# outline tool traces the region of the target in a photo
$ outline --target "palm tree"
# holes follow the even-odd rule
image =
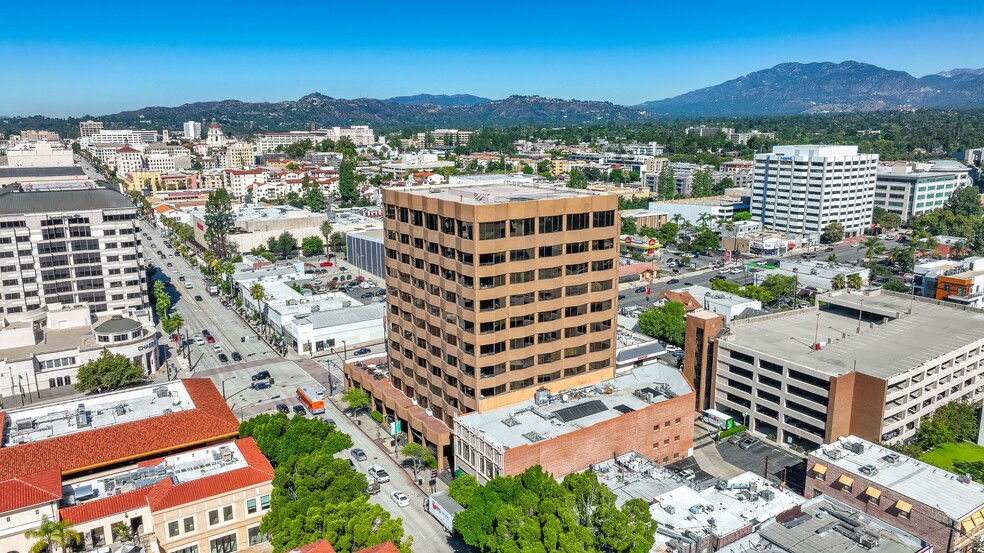
[[[855,289],[859,289],[863,286],[863,281],[859,273],[853,273],[847,276],[847,283],[848,287]]]
[[[319,230],[324,238],[324,242],[327,249],[330,242],[330,238],[333,230],[330,221],[326,220],[320,225]]]
[[[866,256],[868,259],[868,263],[869,267],[873,266],[873,260],[875,256],[884,253],[885,247],[881,240],[875,236],[869,236],[863,244],[866,249]]]
[[[831,280],[831,286],[833,290],[839,290],[844,288],[846,284],[845,278],[843,274],[836,274]]]
[[[65,550],[69,544],[81,541],[81,535],[71,528],[71,522],[50,520],[47,515],[43,515],[41,523],[38,528],[27,530],[24,534],[25,538],[29,540],[38,540],[29,548],[29,553],[35,553],[52,552],[55,547]]]

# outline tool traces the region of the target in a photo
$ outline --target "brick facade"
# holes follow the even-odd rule
[[[933,545],[935,550],[943,552],[960,550],[971,542],[973,538],[962,535],[959,521],[953,521],[943,512],[934,506],[923,504],[880,484],[873,483],[861,474],[846,472],[829,462],[811,455],[808,458],[808,468],[804,496],[809,499],[821,494],[827,495],[864,513],[908,532]],[[912,505],[908,519],[902,515],[895,507],[898,499]],[[876,503],[871,503],[865,493],[869,485],[882,493]],[[840,476],[845,474],[854,480],[849,492],[838,483]],[[814,468],[818,462],[827,469],[826,474],[819,475]]]
[[[686,394],[661,402],[640,410],[538,443],[510,448],[505,453],[503,475],[513,475],[521,473],[531,466],[540,465],[548,472],[559,476],[586,469],[591,465],[634,451],[658,463],[668,463],[689,456],[693,447],[694,414],[692,394]]]

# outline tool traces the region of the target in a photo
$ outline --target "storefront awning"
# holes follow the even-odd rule
[[[827,471],[827,467],[821,464],[818,463],[813,466],[813,472],[820,475],[825,475]]]
[[[866,495],[870,498],[876,499],[876,500],[880,498],[881,492],[880,490],[874,488],[869,486],[865,491],[865,495]]]
[[[837,482],[842,485],[845,486],[852,486],[854,481],[852,477],[846,475],[842,475],[838,478]]]
[[[910,513],[912,505],[902,500],[898,500],[895,505],[895,508],[901,512]]]

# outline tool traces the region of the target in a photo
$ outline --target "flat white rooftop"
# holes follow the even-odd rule
[[[893,451],[854,436],[848,436],[810,452],[820,464],[835,467],[860,476],[871,482],[874,487],[893,490],[915,501],[942,511],[952,518],[959,521],[984,508],[984,486],[976,482],[962,483],[957,475],[912,458],[900,455],[895,462],[887,458]],[[856,453],[843,447],[848,443],[861,443],[864,447],[863,452]],[[870,474],[861,473],[860,468],[867,465],[874,467],[877,472]]]
[[[63,493],[70,504],[77,504],[104,499],[119,494],[150,486],[168,477],[176,486],[249,466],[234,441],[223,444],[167,457],[154,465],[145,465],[137,468],[75,482],[63,487]]]
[[[483,413],[472,413],[458,418],[459,423],[483,434],[485,438],[500,446],[513,447],[535,443],[595,425],[599,423],[691,392],[691,388],[679,371],[672,367],[656,362],[638,367],[629,372],[597,385],[553,395],[547,405],[538,406],[532,401],[507,408],[503,408]]]
[[[8,411],[5,415],[12,421],[8,432],[3,435],[3,447],[44,440],[112,425],[148,419],[163,415],[196,408],[182,382],[176,381],[168,383],[130,389],[118,392],[78,398],[67,401]]]
[[[450,185],[403,189],[406,193],[462,203],[468,205],[484,205],[531,201],[586,197],[600,195],[605,193],[594,192],[564,187],[523,183],[511,183],[507,181],[500,183],[488,184]]]

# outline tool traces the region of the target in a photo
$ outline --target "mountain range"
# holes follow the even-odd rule
[[[267,102],[247,102],[236,100],[197,102],[174,107],[150,107],[97,117],[115,127],[178,128],[187,120],[217,121],[231,131],[244,133],[305,128],[312,123],[323,126],[363,124],[388,130],[409,126],[426,127],[456,126],[469,127],[528,124],[555,125],[651,121],[672,117],[783,115],[880,111],[907,108],[984,108],[984,69],[953,69],[918,78],[907,73],[852,61],[838,63],[786,63],[671,98],[624,106],[602,101],[547,98],[538,96],[513,96],[496,100],[465,94],[444,95],[422,94],[381,99],[364,98],[340,99],[313,92],[295,101]],[[74,120],[58,120],[35,117],[5,119],[6,130],[13,131],[19,126],[48,121],[72,124]]]

